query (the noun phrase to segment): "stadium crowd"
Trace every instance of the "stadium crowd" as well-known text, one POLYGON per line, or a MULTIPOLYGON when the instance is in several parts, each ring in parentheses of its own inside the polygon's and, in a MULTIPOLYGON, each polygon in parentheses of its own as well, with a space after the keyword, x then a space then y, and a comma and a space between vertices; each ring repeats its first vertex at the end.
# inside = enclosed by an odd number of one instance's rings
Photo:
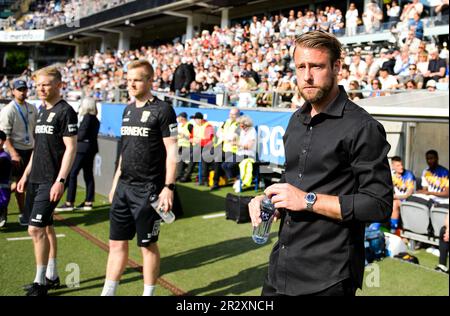
POLYGON ((3 23, 3 30, 24 30, 45 29, 61 25, 74 23, 76 21, 82 18, 111 8, 120 5, 136 0, 99 0, 95 1, 83 0, 61 0, 51 1, 39 0, 32 3, 29 11, 17 19, 13 16, 8 17, 3 23))
MULTIPOLYGON (((291 57, 291 49, 295 36, 313 29, 335 32, 345 29, 343 24, 327 22, 328 29, 317 23, 316 16, 325 21, 342 15, 340 11, 331 6, 316 14, 309 10, 305 12, 290 10, 288 18, 281 15, 259 18, 254 16, 249 24, 236 24, 229 28, 214 27, 213 31, 204 30, 183 44, 179 41, 154 47, 149 46, 127 51, 98 51, 92 56, 85 55, 75 59, 71 59, 61 66, 64 81, 63 94, 70 99, 77 99, 83 96, 91 96, 98 100, 126 102, 126 76, 128 63, 140 59, 147 59, 155 69, 154 91, 173 93, 177 92, 173 85, 176 69, 182 64, 187 64, 192 71, 184 78, 182 95, 189 93, 205 93, 226 94, 224 103, 242 107, 268 106, 297 107, 303 102, 295 90, 295 66, 291 57)), ((394 90, 415 89, 448 90, 448 64, 449 54, 445 42, 442 48, 423 38, 423 22, 419 19, 420 5, 413 15, 409 6, 405 6, 398 19, 392 19, 392 9, 388 19, 394 25, 391 30, 392 38, 386 47, 348 47, 342 56, 344 64, 338 78, 347 91, 352 90, 351 99, 365 98, 385 95, 394 90)), ((0 97, 8 98, 9 84, 6 77, 0 81, 0 97)), ((26 70, 22 77, 28 82, 31 96, 35 94, 30 70, 26 70)), ((350 19, 348 12, 356 10, 352 3, 345 16, 350 19)), ((354 34, 354 30, 347 24, 347 34, 354 34)))

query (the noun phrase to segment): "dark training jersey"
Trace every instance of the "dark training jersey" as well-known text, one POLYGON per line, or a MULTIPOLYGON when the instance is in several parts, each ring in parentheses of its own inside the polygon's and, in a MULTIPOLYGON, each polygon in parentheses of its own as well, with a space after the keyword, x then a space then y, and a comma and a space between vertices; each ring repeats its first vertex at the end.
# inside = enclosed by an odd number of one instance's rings
POLYGON ((55 182, 61 167, 62 159, 66 148, 62 138, 77 135, 78 126, 77 125, 77 114, 69 104, 63 100, 59 100, 49 111, 44 107, 39 111, 37 122, 35 129, 35 144, 33 154, 32 168, 29 180, 32 183, 47 183, 55 182))
POLYGON ((167 103, 155 98, 152 102, 148 101, 143 107, 138 108, 133 104, 127 106, 123 112, 121 132, 122 146, 121 152, 122 156, 121 173, 120 179, 126 183, 131 184, 145 184, 151 182, 159 186, 163 185, 165 180, 166 162, 167 153, 164 145, 163 138, 170 137, 176 137, 177 133, 177 128, 176 115, 174 109, 167 103))

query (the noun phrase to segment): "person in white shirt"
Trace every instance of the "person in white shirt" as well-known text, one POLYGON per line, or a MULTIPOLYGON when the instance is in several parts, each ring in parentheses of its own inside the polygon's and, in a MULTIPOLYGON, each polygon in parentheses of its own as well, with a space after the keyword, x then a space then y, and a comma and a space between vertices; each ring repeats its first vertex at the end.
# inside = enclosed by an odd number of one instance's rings
POLYGON ((391 26, 396 25, 400 20, 400 13, 401 9, 397 2, 398 1, 393 0, 391 4, 386 4, 388 18, 390 19, 388 20, 391 24, 391 26))
POLYGON ((388 69, 386 68, 381 68, 379 74, 380 74, 378 78, 381 84, 382 88, 382 90, 392 90, 396 89, 399 83, 398 82, 396 78, 388 73, 388 69))
POLYGON ((352 36, 356 35, 357 26, 358 18, 358 11, 354 3, 350 3, 349 9, 347 11, 345 15, 346 23, 346 30, 347 36, 352 36))

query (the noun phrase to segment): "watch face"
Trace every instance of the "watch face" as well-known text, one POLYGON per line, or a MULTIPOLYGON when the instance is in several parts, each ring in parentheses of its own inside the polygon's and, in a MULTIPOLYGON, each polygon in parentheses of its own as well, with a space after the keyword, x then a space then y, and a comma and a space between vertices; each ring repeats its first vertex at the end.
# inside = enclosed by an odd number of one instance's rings
POLYGON ((310 193, 307 194, 305 198, 308 203, 314 203, 316 199, 316 195, 315 194, 310 192, 310 193))

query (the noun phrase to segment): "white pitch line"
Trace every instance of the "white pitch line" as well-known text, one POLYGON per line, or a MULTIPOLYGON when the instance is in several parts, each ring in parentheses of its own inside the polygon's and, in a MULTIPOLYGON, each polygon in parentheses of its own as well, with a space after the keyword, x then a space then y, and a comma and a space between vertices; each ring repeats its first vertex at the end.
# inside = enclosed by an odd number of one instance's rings
MULTIPOLYGON (((14 238, 6 238, 7 241, 13 241, 26 240, 30 240, 33 238, 31 237, 18 237, 14 238)), ((57 234, 56 237, 58 238, 65 237, 65 234, 57 234)))
POLYGON ((219 217, 225 216, 225 213, 217 213, 219 214, 206 215, 202 217, 203 219, 207 219, 219 217))

